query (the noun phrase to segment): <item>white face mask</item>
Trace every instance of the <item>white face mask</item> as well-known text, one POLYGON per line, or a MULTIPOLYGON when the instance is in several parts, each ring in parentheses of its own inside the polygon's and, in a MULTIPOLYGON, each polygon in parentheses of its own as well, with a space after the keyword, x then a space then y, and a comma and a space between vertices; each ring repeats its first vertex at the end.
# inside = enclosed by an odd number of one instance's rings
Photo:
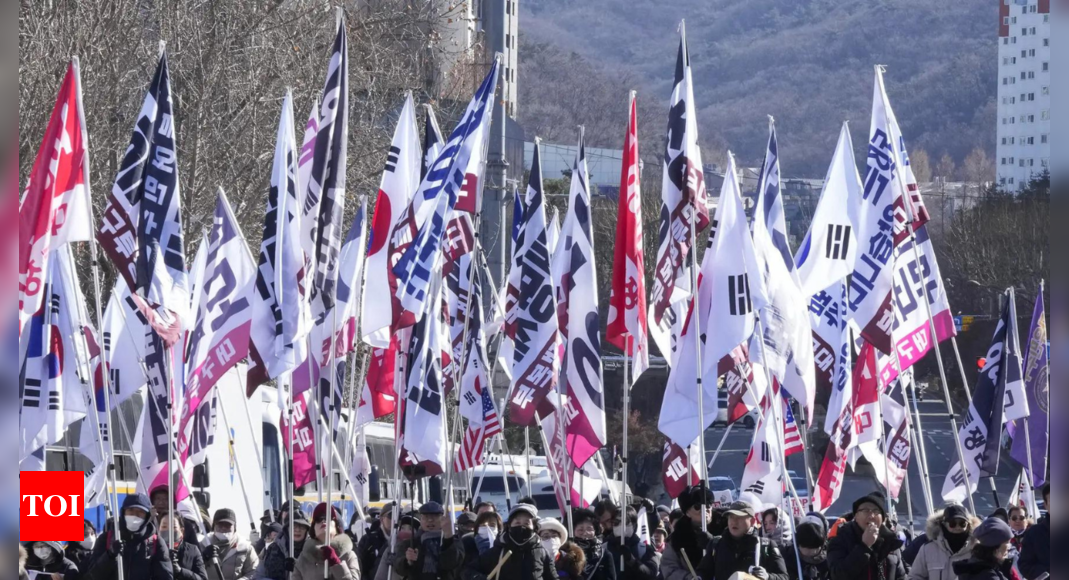
POLYGON ((145 519, 137 516, 125 516, 124 519, 127 529, 132 532, 136 532, 140 530, 145 523, 145 519))
POLYGON ((96 535, 90 534, 81 544, 84 549, 94 549, 96 541, 96 535))
POLYGON ((34 548, 34 555, 42 562, 48 562, 53 556, 53 549, 46 547, 34 548))
POLYGON ((214 532, 214 536, 217 541, 229 543, 233 540, 233 533, 214 532))
POLYGON ((488 540, 492 540, 496 539, 497 535, 497 531, 495 528, 488 526, 481 526, 478 531, 478 535, 482 538, 488 540))
POLYGON ((560 549, 562 545, 562 540, 559 538, 551 538, 553 539, 543 540, 542 543, 543 547, 550 556, 554 558, 557 556, 560 549))
POLYGON ((624 537, 629 538, 634 535, 634 526, 625 526, 623 524, 614 527, 614 535, 618 538, 624 537))

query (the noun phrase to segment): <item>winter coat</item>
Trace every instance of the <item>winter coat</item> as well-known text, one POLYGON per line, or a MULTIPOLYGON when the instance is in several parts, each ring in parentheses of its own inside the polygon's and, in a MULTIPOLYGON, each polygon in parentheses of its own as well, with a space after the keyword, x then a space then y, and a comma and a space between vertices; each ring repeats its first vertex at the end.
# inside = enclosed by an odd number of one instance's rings
POLYGON ((383 530, 381 521, 375 521, 356 545, 356 552, 360 565, 362 578, 370 579, 375 576, 377 566, 382 555, 389 551, 390 531, 383 530))
POLYGON ((1051 553, 1050 516, 1046 515, 1040 522, 1028 529, 1023 539, 1021 553, 1018 562, 1018 568, 1025 580, 1034 580, 1043 574, 1051 572, 1051 553))
POLYGON ((64 580, 78 580, 80 576, 79 568, 74 562, 67 558, 61 545, 57 542, 46 542, 53 552, 53 556, 48 564, 43 564, 33 551, 33 545, 38 542, 30 542, 25 546, 28 553, 25 569, 32 572, 42 572, 48 574, 59 574, 63 576, 64 580))
POLYGON ((555 566, 558 578, 562 580, 582 580, 582 574, 586 564, 585 558, 585 554, 581 548, 573 542, 569 541, 564 543, 560 549, 555 561, 555 566))
POLYGON ((885 527, 881 527, 876 544, 871 549, 863 543, 864 530, 855 522, 851 522, 840 527, 837 536, 829 542, 828 558, 832 580, 906 580, 907 574, 902 560, 901 551, 903 543, 896 534, 885 527))
POLYGON ((395 566, 391 565, 396 556, 392 557, 388 545, 380 557, 375 569, 375 573, 374 580, 403 580, 395 566))
POLYGON ((74 563, 83 573, 92 559, 93 547, 86 548, 79 542, 72 542, 67 544, 64 553, 66 558, 74 563))
POLYGON ((177 555, 178 567, 174 569, 174 576, 175 580, 208 580, 207 572, 200 547, 197 545, 186 541, 182 541, 177 548, 177 555))
MULTIPOLYGON (((98 538, 91 562, 82 576, 83 580, 113 580, 118 577, 116 557, 112 556, 111 549, 117 538, 123 543, 123 549, 121 554, 124 576, 127 580, 174 580, 174 574, 169 551, 165 541, 158 536, 156 526, 151 517, 135 532, 127 529, 125 518, 120 517, 118 535, 110 525, 106 533, 98 538)), ((151 515, 152 507, 147 496, 140 494, 126 496, 120 513, 124 513, 127 509, 138 508, 151 515)))
POLYGON ((576 545, 583 550, 586 562, 583 574, 583 580, 617 580, 617 563, 613 561, 611 553, 603 542, 599 539, 586 541, 575 539, 576 545))
MULTIPOLYGON (((331 580, 361 580, 360 565, 351 540, 346 534, 331 537, 330 545, 334 550, 341 562, 329 568, 329 575, 331 580)), ((325 562, 322 553, 323 543, 311 536, 306 539, 301 555, 297 560, 292 580, 322 580, 325 562)))
POLYGON ((694 576, 691 571, 703 578, 712 578, 713 562, 710 558, 708 562, 708 572, 704 572, 703 559, 711 547, 715 547, 713 536, 703 531, 688 518, 683 518, 677 522, 674 531, 669 538, 662 556, 660 567, 661 576, 662 580, 693 580, 694 576), (686 566, 688 560, 691 567, 686 566))
POLYGON ((717 580, 728 580, 736 573, 749 571, 751 567, 759 566, 765 569, 769 575, 769 580, 788 580, 788 574, 783 557, 778 547, 766 538, 760 538, 755 530, 749 534, 737 539, 729 534, 725 534, 720 540, 716 548, 714 558, 715 565, 713 577, 717 580), (755 556, 758 548, 760 542, 760 563, 755 562, 755 556))
POLYGON ((920 551, 929 541, 927 534, 922 534, 909 543, 903 551, 903 561, 907 567, 911 567, 918 556, 920 551))
POLYGON ((797 558, 793 544, 782 551, 787 572, 791 580, 829 580, 831 578, 831 574, 826 551, 824 552, 823 557, 815 561, 810 561, 803 557, 802 560, 802 577, 799 579, 798 572, 797 558))
POLYGON ((1000 566, 978 561, 974 559, 969 559, 954 563, 954 571, 960 580, 1010 580, 1010 576, 1006 574, 1000 566))
MULTIPOLYGON (((287 580, 286 561, 290 558, 289 549, 289 531, 285 529, 283 535, 265 549, 253 576, 254 580, 287 580)), ((302 550, 307 540, 305 542, 295 543, 294 548, 299 554, 302 550)))
POLYGON ((620 539, 610 534, 605 538, 604 543, 609 550, 612 562, 618 572, 621 554, 624 558, 624 566, 623 577, 629 580, 657 580, 660 568, 661 556, 652 547, 642 544, 637 535, 633 535, 625 540, 626 549, 620 545, 620 539))
MULTIPOLYGON (((967 540, 961 549, 954 553, 945 535, 944 518, 942 511, 929 517, 926 528, 927 544, 921 548, 910 570, 909 580, 958 580, 957 576, 953 571, 953 563, 960 561, 969 560, 972 545, 967 540)), ((978 526, 980 522, 974 519, 970 521, 967 530, 970 535, 978 526)))
POLYGON ((218 545, 214 539, 209 540, 211 543, 204 553, 207 554, 212 547, 217 547, 219 551, 217 561, 224 577, 220 578, 215 562, 205 557, 205 565, 207 572, 208 580, 252 580, 256 569, 259 564, 259 559, 252 545, 236 534, 229 544, 218 545))
POLYGON ((411 540, 399 543, 393 562, 395 572, 401 577, 410 580, 454 580, 459 578, 465 561, 465 553, 462 541, 456 537, 444 538, 437 534, 432 535, 421 533, 411 540), (437 565, 433 566, 427 562, 427 557, 432 550, 438 551, 437 565), (408 562, 407 551, 411 548, 418 550, 418 557, 415 563, 408 562), (429 571, 428 567, 435 568, 429 571))
POLYGON ((552 556, 546 552, 539 537, 535 535, 522 544, 518 544, 506 534, 502 534, 491 549, 481 555, 473 579, 486 580, 491 575, 501 562, 504 561, 495 580, 557 580, 558 576, 555 562, 552 556), (509 553, 508 560, 504 560, 509 553))

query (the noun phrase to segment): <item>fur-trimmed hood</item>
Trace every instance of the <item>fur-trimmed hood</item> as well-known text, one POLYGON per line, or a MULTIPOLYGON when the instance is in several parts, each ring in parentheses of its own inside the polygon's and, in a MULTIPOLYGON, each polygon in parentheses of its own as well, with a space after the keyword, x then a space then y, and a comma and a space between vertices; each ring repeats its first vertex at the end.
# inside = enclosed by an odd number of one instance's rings
POLYGON ((566 574, 569 579, 576 580, 581 580, 586 564, 586 557, 584 551, 575 542, 569 541, 563 544, 555 563, 558 571, 562 577, 566 574))
MULTIPOLYGON (((944 521, 944 513, 940 511, 928 518, 926 525, 926 533, 930 541, 933 542, 943 539, 944 531, 943 525, 944 521)), ((967 532, 971 535, 982 522, 974 516, 970 517, 967 532)))

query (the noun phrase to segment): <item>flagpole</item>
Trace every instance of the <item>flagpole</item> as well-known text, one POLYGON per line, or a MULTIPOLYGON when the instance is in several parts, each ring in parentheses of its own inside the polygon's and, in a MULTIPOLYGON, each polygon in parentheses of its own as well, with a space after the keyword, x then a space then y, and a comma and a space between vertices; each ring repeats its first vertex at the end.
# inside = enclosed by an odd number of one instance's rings
POLYGON ((810 426, 807 410, 799 401, 799 407, 802 412, 795 415, 798 419, 799 430, 804 449, 803 454, 803 464, 807 487, 812 498, 816 483, 813 477, 812 472, 808 464, 809 444, 808 431, 810 426))
MULTIPOLYGON (((406 399, 401 391, 399 382, 403 380, 407 392, 407 382, 408 350, 411 345, 406 345, 403 349, 399 348, 399 356, 400 368, 395 374, 395 399, 397 403, 395 409, 395 459, 394 466, 396 475, 395 482, 398 498, 394 503, 392 519, 392 527, 390 541, 389 561, 387 578, 393 578, 393 562, 396 555, 397 536, 400 526, 401 504, 403 500, 405 476, 400 466, 403 448, 400 442, 401 433, 400 429, 402 424, 406 399)), ((410 333, 402 331, 402 336, 410 333)))
MULTIPOLYGON (((256 533, 256 517, 251 505, 240 460, 234 461, 243 498, 250 518, 250 526, 253 533, 256 533)), ((230 448, 235 457, 237 456, 235 442, 228 416, 225 404, 218 404, 226 431, 228 442, 230 448)))
MULTIPOLYGON (((959 435, 959 428, 956 416, 954 412, 945 366, 942 358, 940 344, 931 304, 926 295, 920 301, 924 305, 928 318, 932 347, 935 353, 948 414, 951 424, 958 455, 963 472, 970 509, 975 516, 977 512, 973 491, 970 481, 968 467, 965 454, 959 435)), ((903 200, 907 215, 906 227, 913 247, 914 258, 918 264, 923 263, 916 234, 913 227, 916 219, 912 202, 908 197, 903 200)), ((951 340, 955 351, 958 355, 960 368, 960 352, 957 348, 956 338, 952 336, 951 340)), ((968 383, 964 381, 963 386, 971 404, 971 394, 968 387, 968 383)), ((897 344, 891 344, 897 358, 897 344)), ((965 379, 964 370, 962 366, 963 380, 965 379)), ((899 369, 901 374, 900 362, 899 369)))
MULTIPOLYGON (((288 421, 289 438, 287 443, 288 451, 288 461, 287 465, 288 477, 287 487, 288 495, 288 530, 289 556, 293 557, 295 549, 295 544, 292 532, 295 515, 295 482, 294 449, 295 428, 294 423, 294 395, 293 372, 289 371, 281 376, 279 380, 280 388, 288 384, 287 394, 288 404, 286 410, 288 421)), ((287 571, 287 579, 291 578, 293 572, 287 571)))
POLYGON ((883 403, 885 387, 879 385, 879 374, 877 370, 878 398, 877 396, 878 418, 880 426, 880 441, 883 449, 884 459, 885 483, 887 507, 887 513, 897 515, 897 511, 894 506, 894 498, 892 497, 891 486, 890 456, 887 439, 887 432, 883 407, 883 403))
MULTIPOLYGON (((117 485, 114 461, 114 447, 111 436, 114 432, 112 427, 110 397, 111 384, 107 365, 109 348, 106 341, 101 342, 101 363, 104 400, 109 437, 108 444, 110 455, 102 457, 105 470, 105 485, 111 487, 109 510, 114 529, 118 530, 118 504, 117 485), (109 474, 111 481, 109 485, 109 474)), ((98 324, 103 325, 103 312, 100 296, 100 273, 97 239, 89 240, 91 265, 94 287, 95 310, 98 324)), ((75 56, 71 59, 77 88, 76 95, 78 106, 78 118, 80 129, 87 144, 88 135, 84 104, 79 57, 75 56)), ((84 151, 82 164, 84 184, 88 195, 91 199, 90 162, 88 145, 84 151)), ((125 576, 121 558, 117 560, 118 579, 122 580, 125 576)), ((92 202, 87 207, 91 228, 94 222, 92 202)))
MULTIPOLYGON (((1036 488, 1035 484, 1036 480, 1034 468, 1034 462, 1030 432, 1029 416, 1023 417, 1023 426, 1025 433, 1025 440, 1028 466, 1027 467, 1028 475, 1030 479, 1028 483, 1029 488, 1033 490, 1033 498, 1035 493, 1036 488)), ((1039 299, 1042 300, 1044 291, 1045 282, 1041 280, 1040 284, 1039 299)), ((1047 368, 1048 394, 1049 392, 1049 363, 1047 368)), ((1016 344, 1020 344, 1018 335, 1016 344)), ((1039 514, 1031 514, 1036 518, 1039 514)), ((1028 340, 1031 342, 1031 335, 1028 340)), ((1044 472, 1044 479, 1046 474, 1044 472)))
MULTIPOLYGON (((952 345, 963 383, 968 402, 971 408, 973 397, 967 379, 962 360, 955 336, 951 338, 952 345)), ((988 481, 995 499, 996 508, 1002 508, 995 481, 992 475, 988 481)), ((1010 301, 1015 300, 1015 296, 1011 293, 1010 301)), ((1014 309, 1014 317, 1016 316, 1014 309)))
MULTIPOLYGON (((795 520, 793 513, 794 502, 800 500, 788 472, 784 428, 784 423, 779 414, 779 408, 782 408, 782 395, 776 391, 772 378, 767 366, 761 365, 769 387, 772 391, 769 395, 772 417, 782 456, 781 476, 783 480, 787 482, 788 490, 792 492, 789 496, 791 503, 791 511, 787 518, 790 525, 793 544, 798 570, 799 578, 805 578, 800 552, 798 547, 795 520)), ((766 347, 764 341, 764 327, 759 314, 755 312, 756 334, 762 355, 762 360, 767 360, 766 347)), ((759 401, 758 405, 759 413, 763 414, 763 410, 759 401)), ((755 563, 760 566, 760 562, 758 558, 755 563)), ((758 550, 760 547, 760 542, 758 542, 758 550)))
MULTIPOLYGON (((256 424, 253 420, 249 409, 248 400, 242 406, 246 418, 251 432, 254 434, 255 441, 256 424)), ((257 461, 259 472, 262 474, 264 470, 264 465, 262 455, 262 445, 257 445, 257 449, 254 455, 257 461)), ((242 376, 240 372, 237 372, 237 367, 236 365, 230 369, 233 370, 242 389, 242 392, 247 392, 246 386, 242 384, 242 376)), ((270 493, 265 485, 264 494, 265 506, 270 506, 270 493)), ((274 511, 273 508, 268 510, 268 516, 271 523, 275 523, 274 511)))
MULTIPOLYGON (((626 523, 626 510, 628 503, 628 444, 630 409, 630 396, 631 384, 629 368, 629 357, 633 347, 632 337, 629 333, 625 339, 624 365, 623 398, 624 410, 622 420, 623 425, 622 478, 622 487, 623 499, 621 507, 621 512, 626 523)), ((621 534, 620 543, 622 549, 626 551, 626 534, 621 534)), ((623 572, 625 567, 623 550, 620 559, 620 571, 623 572)), ((632 92, 632 99, 635 93, 632 92)))
POLYGON ((737 422, 733 422, 728 424, 727 428, 717 448, 707 466, 706 473, 711 473, 713 466, 718 458, 729 436, 737 422))
POLYGON ((913 446, 919 450, 922 490, 926 502, 925 506, 929 514, 934 513, 934 500, 930 482, 931 477, 929 464, 926 451, 926 445, 923 439, 923 426, 917 399, 916 385, 915 380, 911 377, 909 382, 911 394, 909 404, 907 404, 907 411, 911 425, 910 435, 913 439, 913 446), (915 417, 917 425, 915 430, 911 428, 915 417))

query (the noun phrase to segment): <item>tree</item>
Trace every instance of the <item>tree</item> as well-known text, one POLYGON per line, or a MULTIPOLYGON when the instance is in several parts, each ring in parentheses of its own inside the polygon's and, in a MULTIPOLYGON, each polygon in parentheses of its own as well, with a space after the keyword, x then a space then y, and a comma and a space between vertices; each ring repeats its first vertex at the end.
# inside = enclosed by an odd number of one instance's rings
POLYGON ((965 158, 963 165, 961 169, 963 181, 980 186, 986 183, 994 182, 995 176, 995 165, 993 161, 986 151, 981 148, 977 147, 965 158))
POLYGON ((949 154, 944 153, 939 162, 936 166, 933 175, 937 179, 945 181, 952 181, 955 177, 957 169, 954 161, 949 154))
POLYGON ((918 183, 921 184, 930 183, 932 176, 931 164, 929 155, 925 149, 917 149, 909 154, 909 164, 918 183))

